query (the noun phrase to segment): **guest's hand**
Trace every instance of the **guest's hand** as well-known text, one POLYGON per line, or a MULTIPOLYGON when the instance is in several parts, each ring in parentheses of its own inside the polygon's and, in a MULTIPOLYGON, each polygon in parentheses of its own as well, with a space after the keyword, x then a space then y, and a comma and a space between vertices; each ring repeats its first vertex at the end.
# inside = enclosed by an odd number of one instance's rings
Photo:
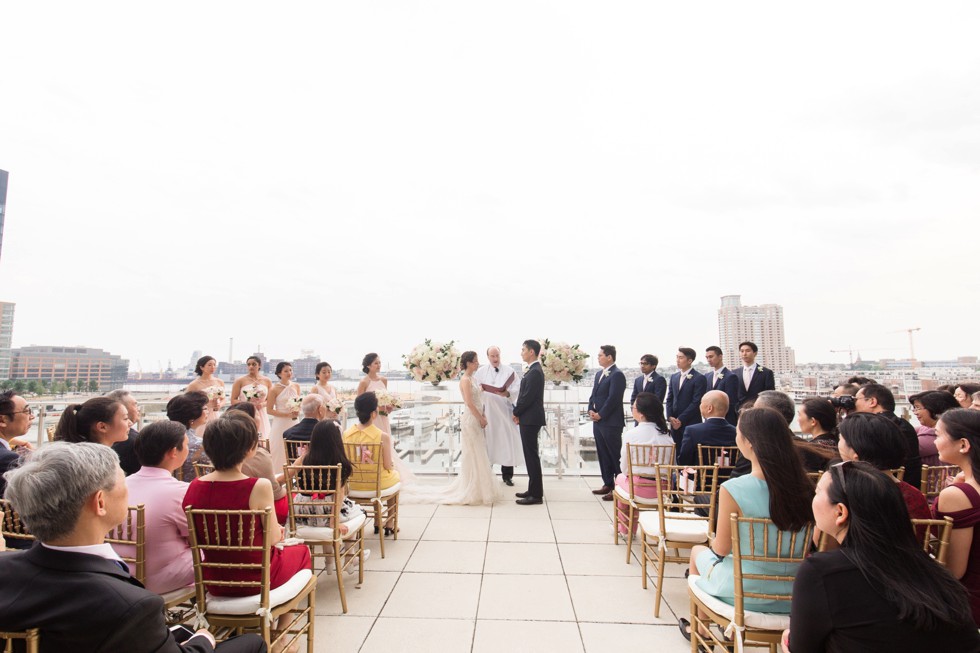
POLYGON ((681 424, 680 420, 674 417, 670 417, 669 420, 671 427, 676 430, 681 428, 681 424))
POLYGON ((211 644, 212 648, 216 647, 216 641, 213 634, 206 628, 202 628, 195 632, 192 637, 200 635, 206 637, 211 644))
POLYGON ((790 653, 789 643, 790 629, 783 630, 781 641, 781 646, 783 653, 790 653))

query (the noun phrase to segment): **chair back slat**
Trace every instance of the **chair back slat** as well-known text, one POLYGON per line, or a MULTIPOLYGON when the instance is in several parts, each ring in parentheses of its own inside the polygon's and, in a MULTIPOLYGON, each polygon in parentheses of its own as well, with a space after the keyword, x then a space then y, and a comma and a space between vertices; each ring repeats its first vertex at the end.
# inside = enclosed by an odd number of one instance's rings
POLYGON ((112 545, 117 554, 128 564, 132 565, 134 571, 133 577, 141 583, 145 583, 146 578, 145 567, 146 562, 145 543, 145 507, 143 503, 136 506, 128 506, 126 519, 106 536, 105 542, 112 545), (128 555, 131 551, 133 555, 128 555))
POLYGON ((293 465, 299 457, 301 457, 307 450, 309 446, 309 441, 293 440, 283 440, 287 463, 289 465, 293 465))
POLYGON ((920 486, 921 491, 930 504, 939 494, 946 487, 951 483, 956 474, 961 470, 956 466, 943 465, 933 466, 923 465, 920 486))
POLYGON ((936 559, 939 564, 946 566, 947 549, 953 528, 953 521, 952 517, 947 516, 942 519, 910 519, 917 538, 921 538, 924 551, 936 559))
POLYGON ((13 653, 14 649, 14 643, 17 641, 25 641, 25 653, 39 653, 40 637, 38 628, 32 628, 24 631, 12 632, 6 632, 0 631, 0 643, 5 643, 2 653, 13 653))
POLYGON ((291 490, 288 494, 290 532, 295 535, 298 528, 305 526, 316 527, 328 527, 334 530, 333 534, 335 540, 341 539, 336 519, 340 514, 343 503, 342 466, 338 465, 306 466, 287 465, 285 469, 287 485, 291 490))
POLYGON ((660 522, 660 533, 669 533, 666 523, 666 519, 686 519, 707 520, 710 527, 714 522, 716 506, 718 470, 716 466, 701 466, 657 465, 658 474, 661 479, 669 479, 670 487, 669 491, 657 493, 658 515, 660 522))
POLYGON ((658 465, 670 464, 674 461, 675 449, 674 444, 666 445, 643 444, 627 443, 628 452, 626 473, 628 478, 630 498, 636 496, 637 489, 644 488, 656 487, 658 492, 669 490, 669 480, 659 476, 657 469, 658 465))
POLYGON ((381 491, 381 478, 383 469, 382 448, 381 443, 367 443, 363 444, 353 443, 344 443, 346 454, 353 466, 353 472, 349 480, 351 484, 361 487, 373 486, 379 495, 381 491))
POLYGON ((741 455, 737 446, 704 445, 698 444, 698 466, 715 466, 719 468, 718 478, 721 483, 730 478, 733 467, 738 461, 741 455))
POLYGON ((195 473, 195 477, 199 478, 214 471, 214 466, 210 463, 194 463, 193 465, 195 473))
POLYGON ((905 467, 903 466, 896 469, 886 470, 882 470, 884 471, 900 481, 904 480, 905 467))
POLYGON ((740 517, 733 512, 730 516, 735 585, 735 622, 737 626, 744 626, 744 600, 748 598, 770 601, 791 601, 796 565, 803 562, 808 552, 813 532, 813 524, 808 524, 803 530, 791 532, 777 530, 771 519, 740 517), (746 590, 744 584, 745 580, 787 583, 785 593, 752 591, 746 590), (758 570, 757 564, 767 564, 795 565, 790 572, 780 573, 776 570, 758 570))
POLYGON ((5 499, 0 499, 0 510, 2 510, 2 522, 0 522, 0 537, 12 540, 19 540, 34 541, 35 538, 23 522, 11 503, 5 499))

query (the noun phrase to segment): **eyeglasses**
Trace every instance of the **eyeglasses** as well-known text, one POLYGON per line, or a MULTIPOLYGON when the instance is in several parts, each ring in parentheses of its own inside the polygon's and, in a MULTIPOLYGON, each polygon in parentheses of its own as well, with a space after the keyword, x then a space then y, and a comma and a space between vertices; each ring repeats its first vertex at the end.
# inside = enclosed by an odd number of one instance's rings
POLYGON ((37 414, 33 408, 28 407, 24 409, 16 411, 12 411, 8 413, 0 413, 1 414, 7 415, 12 417, 14 415, 23 413, 33 417, 37 414))

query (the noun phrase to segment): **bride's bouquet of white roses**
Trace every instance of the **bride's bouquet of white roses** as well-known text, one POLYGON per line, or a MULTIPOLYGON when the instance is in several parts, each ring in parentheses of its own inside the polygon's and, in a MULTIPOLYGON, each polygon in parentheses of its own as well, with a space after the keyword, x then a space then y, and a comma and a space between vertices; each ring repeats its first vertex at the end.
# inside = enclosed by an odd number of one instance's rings
POLYGON ((418 345, 408 354, 403 356, 405 366, 418 382, 428 381, 434 385, 438 385, 444 380, 448 380, 458 375, 460 368, 460 353, 454 346, 454 341, 445 344, 427 339, 423 343, 418 345))
POLYGON ((378 402, 378 413, 383 416, 388 416, 389 414, 402 407, 402 404, 398 397, 385 390, 375 392, 378 402))
POLYGON ((548 339, 541 340, 542 348, 540 360, 546 379, 553 382, 557 385, 569 382, 576 382, 584 378, 587 368, 588 355, 580 349, 578 344, 572 345, 562 342, 552 342, 548 339))

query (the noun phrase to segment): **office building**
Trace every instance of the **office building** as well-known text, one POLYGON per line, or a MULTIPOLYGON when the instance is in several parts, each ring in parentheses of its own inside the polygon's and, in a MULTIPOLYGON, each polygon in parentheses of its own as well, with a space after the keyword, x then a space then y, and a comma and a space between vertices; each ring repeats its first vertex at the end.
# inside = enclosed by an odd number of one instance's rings
POLYGON ((15 304, 10 302, 0 302, 0 379, 10 379, 11 352, 14 318, 15 304))
POLYGON ((32 346, 11 349, 10 379, 65 381, 77 382, 79 379, 90 383, 93 379, 98 383, 100 392, 120 388, 127 381, 129 361, 100 349, 84 347, 44 346, 32 346))
POLYGON ((752 340, 759 348, 757 363, 770 368, 777 373, 786 373, 795 371, 795 355, 792 348, 785 346, 783 311, 781 306, 774 304, 765 304, 757 306, 743 306, 739 295, 730 295, 721 297, 721 307, 718 312, 719 345, 722 349, 726 365, 731 369, 736 369, 742 364, 738 349, 739 343, 752 340))

